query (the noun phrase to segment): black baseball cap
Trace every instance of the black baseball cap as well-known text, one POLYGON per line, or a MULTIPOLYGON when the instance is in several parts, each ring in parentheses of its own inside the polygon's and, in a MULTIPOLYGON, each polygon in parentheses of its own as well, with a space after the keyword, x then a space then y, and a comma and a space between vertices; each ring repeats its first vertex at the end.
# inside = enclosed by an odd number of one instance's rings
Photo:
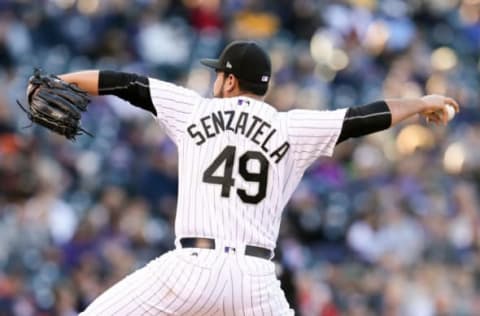
POLYGON ((216 70, 232 74, 251 85, 267 88, 271 77, 271 64, 269 56, 259 45, 251 41, 235 41, 226 46, 218 59, 203 59, 199 61, 204 65, 210 67, 216 70))

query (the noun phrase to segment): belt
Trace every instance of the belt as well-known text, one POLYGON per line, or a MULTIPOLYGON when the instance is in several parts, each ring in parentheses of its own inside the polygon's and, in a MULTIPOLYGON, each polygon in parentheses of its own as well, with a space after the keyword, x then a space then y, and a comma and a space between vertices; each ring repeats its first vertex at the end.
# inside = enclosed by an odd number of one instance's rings
MULTIPOLYGON (((215 240, 208 238, 181 238, 180 241, 182 248, 195 248, 212 249, 216 249, 215 244, 215 240)), ((272 256, 272 251, 266 248, 248 245, 246 245, 244 255, 252 256, 264 259, 270 260, 272 256)), ((236 252, 235 247, 224 247, 224 252, 236 252)))

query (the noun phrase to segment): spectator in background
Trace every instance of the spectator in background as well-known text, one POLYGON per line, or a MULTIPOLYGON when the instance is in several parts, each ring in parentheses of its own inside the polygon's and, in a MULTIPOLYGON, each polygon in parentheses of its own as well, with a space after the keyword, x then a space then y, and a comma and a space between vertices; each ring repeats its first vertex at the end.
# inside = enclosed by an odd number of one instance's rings
POLYGON ((340 145, 334 158, 308 169, 298 192, 284 214, 288 218, 281 230, 279 263, 285 267, 284 284, 291 284, 286 294, 301 315, 474 315, 480 308, 480 262, 478 230, 480 175, 480 116, 479 105, 480 5, 474 1, 423 1, 421 5, 405 1, 217 0, 148 1, 134 0, 71 1, 47 0, 36 2, 5 0, 0 5, 0 315, 75 315, 106 287, 129 271, 167 250, 173 235, 167 222, 172 221, 176 190, 175 153, 163 134, 138 112, 126 112, 126 107, 110 99, 99 101, 109 104, 93 104, 83 123, 97 135, 93 139, 82 137, 72 145, 38 128, 23 129, 28 123, 14 101, 24 95, 25 83, 35 65, 55 74, 86 68, 126 68, 168 79, 207 93, 211 74, 197 67, 199 56, 216 56, 224 42, 253 36, 271 49, 274 81, 267 98, 281 110, 293 108, 331 109, 369 102, 378 96, 405 97, 426 93, 450 94, 465 107, 449 126, 448 138, 441 127, 427 134, 415 120, 398 129, 340 145))

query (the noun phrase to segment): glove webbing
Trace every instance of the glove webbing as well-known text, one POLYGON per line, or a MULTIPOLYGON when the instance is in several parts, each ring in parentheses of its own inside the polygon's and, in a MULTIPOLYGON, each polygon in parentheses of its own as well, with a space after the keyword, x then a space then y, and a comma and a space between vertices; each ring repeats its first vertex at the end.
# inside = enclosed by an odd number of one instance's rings
POLYGON ((28 119, 32 122, 42 125, 65 136, 68 140, 75 140, 76 136, 79 136, 85 134, 91 137, 95 136, 89 132, 81 127, 82 126, 77 126, 77 128, 74 128, 70 125, 65 124, 61 124, 60 121, 56 121, 54 120, 58 119, 51 116, 48 116, 43 113, 39 112, 35 116, 28 110, 23 106, 19 100, 15 100, 19 106, 27 115, 28 119), (51 122, 55 121, 55 125, 51 122))

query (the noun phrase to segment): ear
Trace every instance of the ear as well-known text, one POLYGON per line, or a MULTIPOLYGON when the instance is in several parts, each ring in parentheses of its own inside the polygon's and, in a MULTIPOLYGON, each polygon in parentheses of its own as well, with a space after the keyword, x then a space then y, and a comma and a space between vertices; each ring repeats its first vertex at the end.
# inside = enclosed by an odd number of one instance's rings
POLYGON ((237 88, 238 84, 238 82, 236 78, 233 74, 229 74, 225 81, 225 90, 228 92, 232 92, 237 88))

